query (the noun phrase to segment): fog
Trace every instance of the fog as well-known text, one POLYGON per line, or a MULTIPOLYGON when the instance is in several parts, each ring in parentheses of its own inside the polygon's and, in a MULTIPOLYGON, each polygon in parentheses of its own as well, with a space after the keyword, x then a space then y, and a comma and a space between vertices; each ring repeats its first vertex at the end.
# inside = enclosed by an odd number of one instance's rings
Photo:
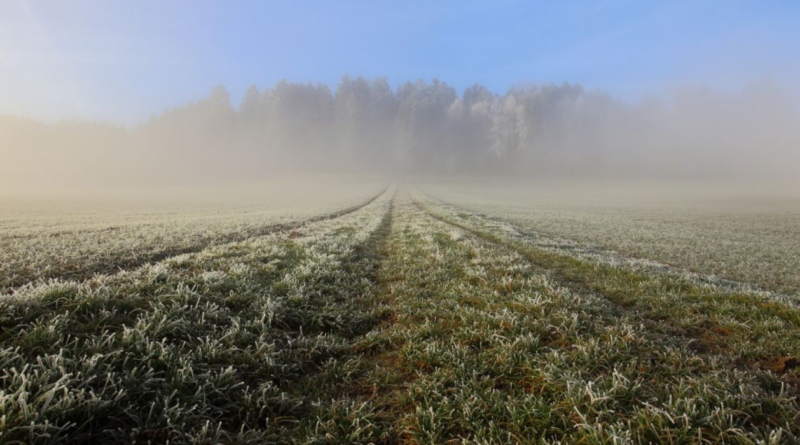
POLYGON ((442 80, 414 81, 393 86, 384 78, 344 77, 334 86, 283 81, 265 88, 250 87, 240 104, 234 103, 224 86, 215 87, 205 98, 159 113, 146 122, 127 127, 102 122, 64 121, 47 123, 13 116, 0 116, 0 187, 7 189, 214 184, 314 173, 409 175, 471 175, 530 178, 732 180, 796 182, 800 156, 800 115, 791 95, 769 83, 756 84, 736 92, 722 92, 709 86, 674 88, 635 100, 623 100, 599 90, 588 90, 574 83, 518 85, 501 94, 477 84, 459 92, 442 80))

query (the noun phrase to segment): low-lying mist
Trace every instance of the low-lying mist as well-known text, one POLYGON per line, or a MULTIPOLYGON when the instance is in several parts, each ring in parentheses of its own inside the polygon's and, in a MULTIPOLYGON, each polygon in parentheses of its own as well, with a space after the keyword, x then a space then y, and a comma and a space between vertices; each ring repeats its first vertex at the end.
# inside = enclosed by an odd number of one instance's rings
POLYGON ((286 82, 261 90, 253 86, 236 106, 223 86, 215 88, 206 98, 165 112, 131 128, 105 123, 70 121, 46 123, 10 116, 0 117, 0 188, 13 189, 176 184, 213 184, 282 176, 299 173, 361 173, 403 175, 477 175, 545 178, 552 177, 711 180, 795 181, 800 160, 800 119, 797 108, 778 87, 759 85, 737 93, 722 93, 706 87, 688 88, 631 103, 574 84, 517 86, 500 96, 477 84, 459 94, 444 82, 408 82, 393 90, 386 79, 344 78, 333 92, 328 86, 286 82))

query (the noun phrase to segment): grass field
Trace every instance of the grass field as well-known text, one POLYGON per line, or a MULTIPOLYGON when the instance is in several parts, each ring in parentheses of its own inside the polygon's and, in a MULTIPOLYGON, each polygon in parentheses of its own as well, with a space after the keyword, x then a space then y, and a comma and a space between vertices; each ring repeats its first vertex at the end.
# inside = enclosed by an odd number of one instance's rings
MULTIPOLYGON (((760 444, 800 443, 800 314, 795 257, 764 263, 736 250, 758 239, 791 254, 800 242, 791 212, 745 212, 761 224, 747 233, 750 219, 722 218, 729 230, 720 234, 703 225, 714 218, 703 213, 692 226, 686 209, 675 213, 680 222, 642 220, 640 233, 623 242, 615 230, 626 218, 615 212, 611 220, 579 219, 568 205, 560 204, 564 217, 492 198, 491 194, 468 199, 445 184, 423 186, 367 187, 325 202, 326 208, 297 199, 311 210, 275 214, 284 221, 257 214, 240 224, 226 215, 211 225, 198 209, 200 225, 172 223, 170 212, 154 219, 170 229, 169 243, 138 241, 139 221, 114 236, 92 225, 78 241, 116 269, 103 268, 79 255, 59 257, 59 271, 41 278, 35 268, 6 279, 0 301, 0 442, 5 443, 534 443, 727 443, 760 444), (698 243, 713 254, 698 257, 680 253, 698 243), (128 263, 118 252, 131 252, 142 260, 128 263), (664 239, 651 248, 649 244, 662 231, 664 239)), ((25 220, 3 219, 3 240, 13 239, 14 230, 47 238, 61 223, 34 224, 35 216, 25 220)), ((38 257, 22 244, 4 244, 32 264, 50 265, 52 257, 38 257)), ((85 223, 78 215, 69 225, 79 232, 85 223)))
POLYGON ((525 230, 566 243, 574 242, 583 246, 615 251, 626 257, 640 258, 674 266, 680 269, 756 285, 766 290, 794 294, 800 289, 800 194, 791 189, 740 184, 610 183, 535 182, 519 180, 477 184, 468 181, 430 182, 420 187, 440 200, 511 222, 525 230))
POLYGON ((357 184, 331 181, 309 186, 296 182, 285 181, 260 184, 250 189, 236 189, 219 192, 198 197, 198 192, 142 197, 133 193, 125 200, 99 196, 65 199, 0 196, 0 292, 31 283, 57 278, 86 279, 97 273, 107 273, 130 268, 178 254, 198 251, 210 246, 243 240, 268 233, 276 229, 354 209, 372 197, 383 186, 372 184, 357 184))

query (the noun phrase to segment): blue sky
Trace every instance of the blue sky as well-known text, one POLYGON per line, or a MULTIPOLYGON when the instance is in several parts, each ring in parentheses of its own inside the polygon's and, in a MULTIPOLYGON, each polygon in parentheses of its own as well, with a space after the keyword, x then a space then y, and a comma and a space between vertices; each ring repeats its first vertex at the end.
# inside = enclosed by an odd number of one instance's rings
POLYGON ((407 80, 440 78, 460 90, 478 81, 500 94, 513 84, 569 81, 604 90, 628 100, 687 84, 709 84, 728 91, 768 79, 795 92, 800 74, 800 1, 485 1, 344 1, 78 0, 0 0, 0 113, 14 113, 43 119, 84 118, 137 123, 160 111, 204 96, 216 84, 225 84, 237 100, 250 84, 271 85, 282 79, 321 82, 334 86, 343 74, 388 77, 393 86, 407 80))

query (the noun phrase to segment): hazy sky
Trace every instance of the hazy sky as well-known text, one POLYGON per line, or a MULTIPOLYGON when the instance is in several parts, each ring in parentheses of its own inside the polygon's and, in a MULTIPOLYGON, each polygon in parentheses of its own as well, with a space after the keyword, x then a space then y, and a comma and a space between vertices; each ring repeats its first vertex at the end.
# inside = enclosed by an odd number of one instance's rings
POLYGON ((727 90, 767 78, 795 90, 800 73, 800 2, 796 1, 547 1, 345 1, 67 0, 0 0, 0 112, 48 119, 77 117, 136 123, 165 108, 203 97, 215 84, 226 84, 236 101, 250 84, 271 85, 282 79, 336 84, 342 75, 387 76, 394 86, 400 81, 437 77, 461 89, 477 81, 500 93, 517 82, 579 82, 588 88, 600 88, 629 99, 680 84, 707 83, 727 90))

